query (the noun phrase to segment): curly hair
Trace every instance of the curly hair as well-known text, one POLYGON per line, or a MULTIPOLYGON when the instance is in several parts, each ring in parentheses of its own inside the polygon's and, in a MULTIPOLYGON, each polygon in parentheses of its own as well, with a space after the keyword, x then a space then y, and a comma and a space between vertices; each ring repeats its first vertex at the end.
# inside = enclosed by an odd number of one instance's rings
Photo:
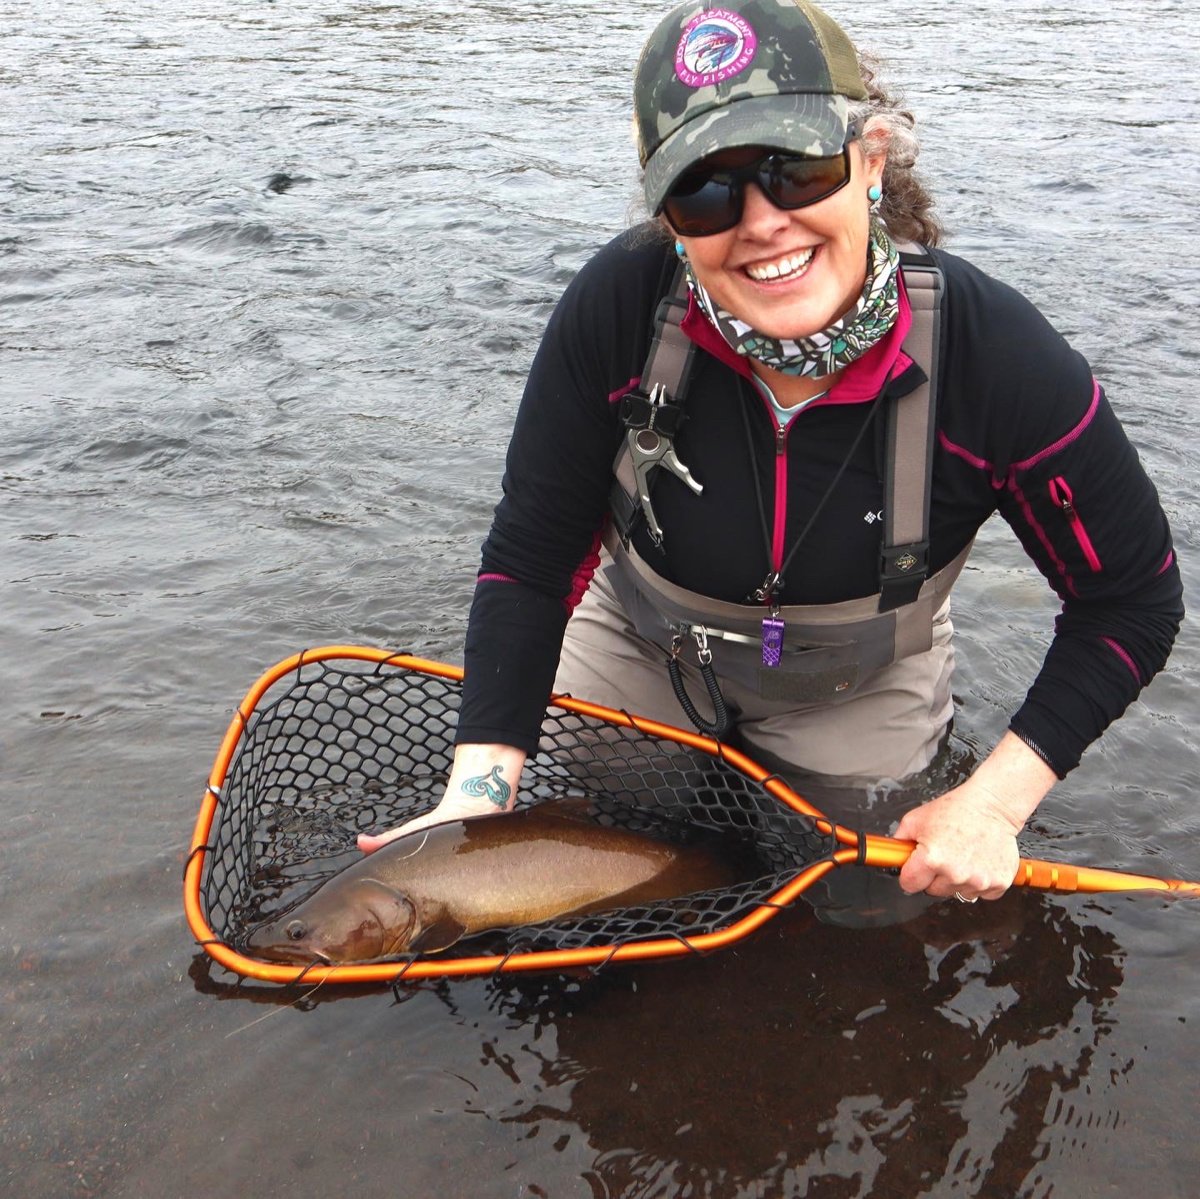
POLYGON ((851 102, 849 116, 861 127, 864 150, 872 153, 872 141, 884 133, 888 142, 882 183, 883 197, 877 213, 893 236, 931 246, 940 245, 946 231, 933 211, 934 201, 915 169, 919 146, 913 114, 902 104, 902 98, 886 88, 880 78, 881 62, 875 54, 858 52, 859 67, 868 95, 867 100, 851 102))

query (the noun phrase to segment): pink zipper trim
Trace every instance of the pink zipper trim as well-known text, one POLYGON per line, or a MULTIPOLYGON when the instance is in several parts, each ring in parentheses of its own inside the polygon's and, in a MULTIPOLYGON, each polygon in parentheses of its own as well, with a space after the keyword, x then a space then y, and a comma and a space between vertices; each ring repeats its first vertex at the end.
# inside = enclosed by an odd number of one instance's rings
POLYGON ((1142 683, 1142 679, 1135 663, 1127 651, 1116 641, 1108 637, 1100 638, 1124 663, 1130 671, 1139 687, 1142 683))
MULTIPOLYGON (((600 549, 602 538, 602 530, 597 532, 589 550, 573 574, 571 591, 564 598, 563 603, 569 615, 578 606, 587 590, 600 560, 600 549)), ((515 584, 518 580, 510 576, 497 573, 485 573, 477 576, 477 583, 492 582, 515 584)))
MULTIPOLYGON (((774 570, 778 572, 782 566, 784 556, 788 497, 787 439, 794 424, 802 417, 803 413, 797 413, 786 427, 781 425, 773 407, 768 399, 755 385, 754 389, 768 414, 774 430, 775 476, 775 494, 771 551, 774 570)), ((901 351, 890 360, 896 373, 902 373, 913 361, 901 351)), ((804 411, 823 403, 820 398, 804 406, 804 411)), ((831 402, 857 402, 857 396, 855 400, 835 400, 831 402)), ((847 368, 847 374, 856 366, 857 362, 847 368)), ((880 392, 878 387, 871 398, 880 392)))
POLYGON ((1014 474, 1010 474, 1007 487, 1018 503, 1027 522, 1036 535, 1061 576, 1067 592, 1073 597, 1077 597, 1077 591, 1073 580, 1066 566, 1059 557, 1045 530, 1037 520, 1027 499, 1017 482, 1014 474))
POLYGON ((1011 479, 1016 472, 1026 470, 1069 445, 1079 438, 1094 418, 1101 394, 1099 384, 1093 378, 1093 395, 1088 409, 1078 424, 1062 437, 1029 458, 1010 465, 1008 479, 997 479, 995 471, 995 465, 950 440, 942 430, 938 431, 939 444, 947 452, 959 458, 975 468, 990 473, 993 488, 1001 490, 1008 482, 1011 491, 1011 479))
POLYGON ((970 466, 993 475, 993 486, 998 488, 1004 486, 1003 481, 997 481, 994 477, 994 464, 974 454, 963 447, 951 441, 940 428, 938 434, 939 443, 945 451, 960 458, 970 466))
POLYGON ((1078 424, 1061 438, 1029 458, 1011 465, 1011 471, 1026 470, 1071 444, 1081 436, 1093 419, 1098 408, 1101 393, 1098 382, 1093 377, 1093 395, 1088 410, 1078 424))
POLYGON ((1162 565, 1156 575, 1158 577, 1165 573, 1173 564, 1175 560, 1175 556, 1173 550, 1168 552, 1168 553, 1162 565))
POLYGON ((641 384, 641 377, 637 376, 631 378, 627 384, 620 388, 612 392, 608 396, 608 401, 610 405, 619 402, 623 397, 636 389, 641 384))
POLYGON ((1102 569, 1101 563, 1080 516, 1073 504, 1073 496, 1065 478, 1059 476, 1050 480, 1048 488, 1051 501, 1063 512, 1092 572, 1099 573, 1102 569))
POLYGON ((777 572, 781 569, 783 561, 786 527, 788 480, 786 441, 792 425, 782 428, 772 410, 771 415, 776 428, 775 453, 775 505, 772 550, 773 568, 777 572))
POLYGON ((574 572, 571 590, 563 601, 568 613, 572 613, 581 601, 589 586, 600 560, 600 551, 603 527, 595 533, 590 549, 574 572))

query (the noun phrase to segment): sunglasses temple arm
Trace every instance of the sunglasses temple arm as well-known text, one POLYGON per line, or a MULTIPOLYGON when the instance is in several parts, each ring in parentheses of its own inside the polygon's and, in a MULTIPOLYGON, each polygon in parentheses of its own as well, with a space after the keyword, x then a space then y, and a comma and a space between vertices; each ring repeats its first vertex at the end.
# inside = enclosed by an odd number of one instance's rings
MULTIPOLYGON (((1099 868, 1081 867, 1035 859, 1022 858, 1012 885, 1066 893, 1096 893, 1143 890, 1166 891, 1200 898, 1200 883, 1180 880, 1171 880, 1099 868)), ((897 869, 903 866, 915 847, 915 843, 867 834, 865 852, 862 859, 867 865, 897 869)))

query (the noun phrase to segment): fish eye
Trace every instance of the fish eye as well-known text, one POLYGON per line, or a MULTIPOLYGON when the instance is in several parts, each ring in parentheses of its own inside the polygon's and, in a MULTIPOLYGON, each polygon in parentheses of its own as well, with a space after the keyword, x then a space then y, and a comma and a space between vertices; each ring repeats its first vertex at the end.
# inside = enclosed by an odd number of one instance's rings
POLYGON ((292 920, 286 925, 285 932, 289 939, 296 941, 303 939, 306 934, 307 930, 303 921, 299 920, 292 920))

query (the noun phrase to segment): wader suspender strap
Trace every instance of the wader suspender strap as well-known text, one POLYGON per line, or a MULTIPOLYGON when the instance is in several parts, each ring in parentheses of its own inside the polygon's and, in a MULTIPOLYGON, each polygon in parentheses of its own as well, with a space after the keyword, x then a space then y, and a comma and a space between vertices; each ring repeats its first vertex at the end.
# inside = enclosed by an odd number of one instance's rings
POLYGON ((903 348, 928 377, 914 391, 891 402, 887 415, 884 493, 884 542, 881 555, 879 612, 885 612, 915 601, 929 570, 929 534, 941 311, 944 282, 941 273, 928 258, 905 252, 901 255, 906 290, 913 320, 903 348))
POLYGON ((650 476, 657 466, 668 468, 698 495, 703 490, 674 452, 673 440, 684 419, 683 403, 696 347, 680 328, 688 307, 688 290, 684 268, 678 265, 670 289, 659 304, 656 315, 654 336, 638 389, 621 397, 620 415, 628 433, 614 465, 616 479, 609 498, 615 527, 626 546, 639 515, 645 517, 652 540, 661 546, 662 534, 650 499, 650 476))
POLYGON ((647 394, 659 388, 664 390, 668 399, 681 407, 695 348, 694 343, 682 332, 681 325, 688 309, 689 295, 684 268, 680 264, 675 270, 670 291, 660 302, 656 315, 655 334, 642 376, 642 391, 647 394))

